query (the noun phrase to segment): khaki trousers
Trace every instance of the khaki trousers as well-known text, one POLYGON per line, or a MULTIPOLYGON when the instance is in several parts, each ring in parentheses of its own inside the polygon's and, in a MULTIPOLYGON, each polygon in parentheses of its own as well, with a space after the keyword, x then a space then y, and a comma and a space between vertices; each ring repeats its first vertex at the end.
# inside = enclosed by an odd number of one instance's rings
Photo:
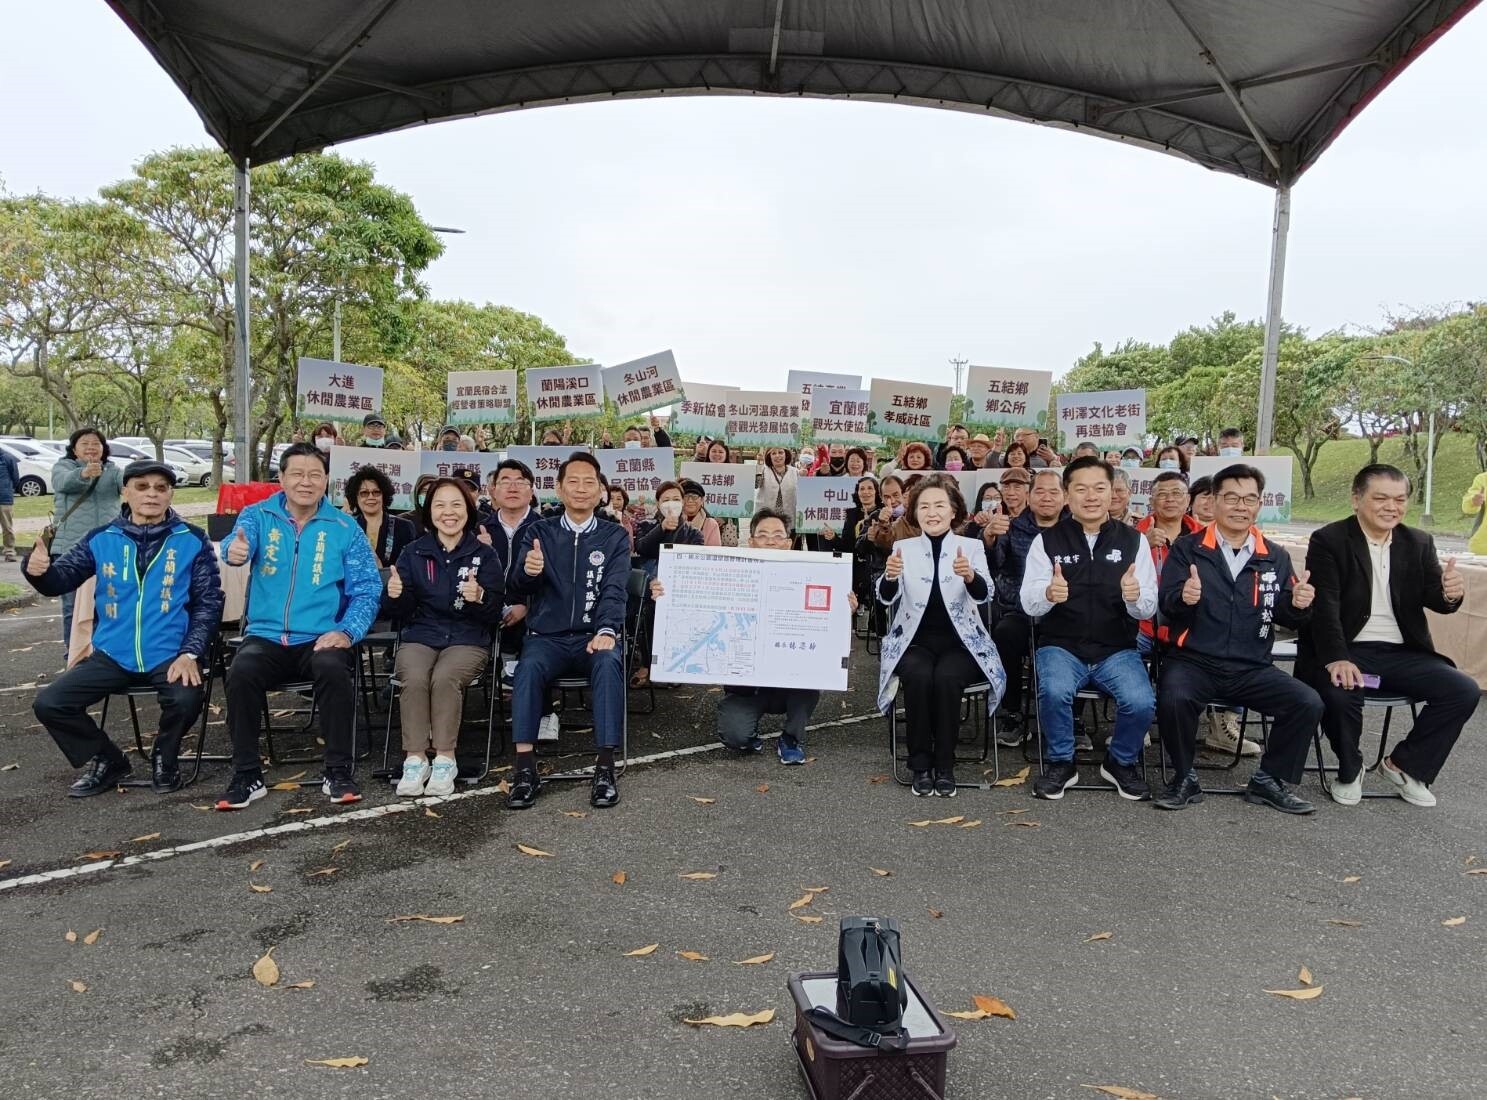
POLYGON ((454 756, 461 722, 465 687, 475 681, 484 669, 488 658, 488 651, 482 647, 459 645, 438 649, 416 643, 403 643, 399 647, 395 664, 395 674, 400 683, 399 695, 403 748, 408 754, 425 752, 431 741, 436 754, 454 756))

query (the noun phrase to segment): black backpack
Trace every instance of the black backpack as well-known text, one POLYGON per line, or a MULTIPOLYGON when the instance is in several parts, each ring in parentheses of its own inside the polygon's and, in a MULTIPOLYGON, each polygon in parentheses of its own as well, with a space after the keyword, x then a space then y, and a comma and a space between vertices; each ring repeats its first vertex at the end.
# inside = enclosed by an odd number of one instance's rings
POLYGON ((859 1044, 887 1049, 902 1049, 907 1039, 902 1033, 902 1016, 908 999, 901 964, 900 933, 897 921, 890 918, 864 917, 843 917, 839 937, 837 994, 837 1011, 833 1020, 824 1009, 815 1009, 810 1014, 815 1022, 829 1032, 859 1044))

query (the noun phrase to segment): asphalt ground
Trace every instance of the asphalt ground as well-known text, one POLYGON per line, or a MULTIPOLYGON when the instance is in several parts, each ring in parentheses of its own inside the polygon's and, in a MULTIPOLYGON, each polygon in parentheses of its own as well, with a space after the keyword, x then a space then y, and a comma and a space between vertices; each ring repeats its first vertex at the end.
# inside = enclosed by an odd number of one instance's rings
MULTIPOLYGON (((889 779, 883 720, 870 716, 877 660, 859 651, 849 694, 823 696, 804 768, 706 750, 631 767, 617 809, 590 811, 584 785, 552 784, 532 811, 507 812, 491 781, 448 800, 387 812, 397 801, 378 785, 358 808, 329 808, 316 789, 277 792, 236 816, 205 810, 226 783, 222 765, 208 765, 200 785, 167 797, 136 790, 75 802, 62 793, 74 774, 29 713, 34 687, 62 664, 54 602, 0 616, 0 768, 0 828, 0 1096, 564 1097, 806 1097, 791 1046, 790 972, 834 969, 836 924, 841 915, 888 914, 903 922, 905 970, 940 1009, 971 1009, 974 994, 1000 997, 1017 1018, 952 1022, 960 1043, 949 1056, 949 1097, 1096 1097, 1085 1085, 1117 1085, 1163 1097, 1406 1098, 1487 1096, 1487 874, 1487 813, 1480 791, 1487 719, 1476 716, 1437 786, 1441 806, 1424 811, 1389 798, 1296 820, 1225 796, 1171 815, 1092 791, 1041 804, 1025 785, 963 792, 954 800, 915 799, 889 779), (683 1020, 770 1009, 774 1022, 746 1030, 688 1026, 683 1020), (253 980, 253 962, 271 948, 282 978, 270 989, 253 980), (1303 965, 1322 994, 1296 1002, 1264 991, 1300 989, 1303 965), (18 879, 89 866, 73 877, 5 887, 18 879), (345 1070, 308 1063, 345 1056, 369 1061, 345 1070), (410 915, 464 917, 458 924, 390 920, 410 915), (956 815, 980 825, 908 825, 956 815)), ((709 745, 715 693, 696 687, 662 692, 658 714, 630 719, 632 755, 709 745)), ((304 769, 273 769, 271 783, 304 769)))

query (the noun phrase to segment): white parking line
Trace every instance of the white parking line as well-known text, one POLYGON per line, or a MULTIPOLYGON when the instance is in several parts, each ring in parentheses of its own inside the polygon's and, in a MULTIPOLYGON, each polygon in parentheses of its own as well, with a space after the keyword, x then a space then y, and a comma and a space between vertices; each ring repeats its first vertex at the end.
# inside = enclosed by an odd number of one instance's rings
MULTIPOLYGON (((369 821, 422 808, 487 797, 500 793, 498 786, 491 785, 444 796, 402 801, 218 836, 198 841, 78 866, 59 867, 46 871, 0 880, 0 891, 64 881, 115 869, 162 861, 183 855, 289 834, 369 821)), ((710 743, 629 758, 628 767, 693 756, 724 748, 720 743, 710 743)), ((814 724, 807 727, 808 731, 845 726, 881 718, 880 714, 874 712, 814 724)), ((774 740, 779 734, 765 734, 764 740, 774 740)))

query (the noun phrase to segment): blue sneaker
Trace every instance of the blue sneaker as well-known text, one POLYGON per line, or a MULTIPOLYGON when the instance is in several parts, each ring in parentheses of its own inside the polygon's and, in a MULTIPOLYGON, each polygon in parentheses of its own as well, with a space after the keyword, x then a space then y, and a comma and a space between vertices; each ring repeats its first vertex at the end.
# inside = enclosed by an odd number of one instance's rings
POLYGON ((779 759, 782 764, 789 765, 803 765, 805 761, 805 752, 802 746, 793 737, 781 736, 777 745, 779 759))
POLYGON ((762 754, 764 750, 764 744, 762 738, 755 736, 750 739, 745 747, 744 751, 749 753, 762 754))

